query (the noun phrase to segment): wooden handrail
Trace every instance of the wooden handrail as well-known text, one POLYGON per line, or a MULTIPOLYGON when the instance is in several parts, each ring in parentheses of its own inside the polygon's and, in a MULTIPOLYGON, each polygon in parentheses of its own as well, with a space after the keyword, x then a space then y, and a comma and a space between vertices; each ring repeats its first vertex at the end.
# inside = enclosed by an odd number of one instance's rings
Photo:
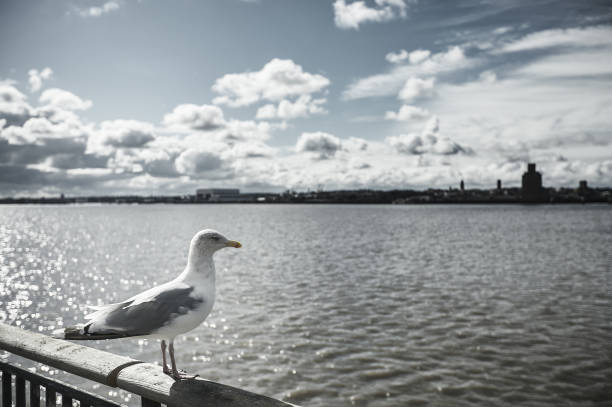
POLYGON ((170 407, 193 407, 207 405, 234 407, 287 407, 291 404, 233 387, 199 378, 176 381, 163 373, 161 367, 126 357, 43 335, 0 323, 0 348, 9 352, 112 387, 117 387, 151 400, 165 404, 170 407))

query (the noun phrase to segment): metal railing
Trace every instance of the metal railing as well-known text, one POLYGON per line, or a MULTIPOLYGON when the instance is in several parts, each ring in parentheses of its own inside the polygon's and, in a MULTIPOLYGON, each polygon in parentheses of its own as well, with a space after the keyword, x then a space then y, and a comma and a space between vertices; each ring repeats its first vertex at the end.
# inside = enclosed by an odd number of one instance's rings
POLYGON ((41 396, 43 396, 44 405, 49 406, 56 406, 58 401, 57 396, 61 396, 61 404, 63 407, 68 406, 73 407, 73 401, 77 401, 79 406, 119 407, 120 405, 74 387, 66 384, 2 362, 0 362, 0 371, 2 374, 2 407, 14 405, 17 407, 39 407, 41 404, 41 396), (14 382, 11 380, 14 376, 14 382), (26 392, 26 384, 28 388, 26 392), (43 390, 41 393, 41 386, 43 390))
MULTIPOLYGON (((62 340, 35 333, 0 323, 0 348, 9 352, 111 387, 116 387, 140 396, 142 407, 154 407, 164 405, 171 407, 217 406, 224 407, 287 407, 291 404, 236 388, 199 378, 176 381, 163 373, 161 367, 151 364, 62 340)), ((44 394, 45 407, 57 406, 57 395, 61 395, 61 406, 73 406, 73 400, 77 401, 79 406, 121 406, 101 397, 49 378, 0 361, 0 370, 2 374, 2 407, 37 407, 41 405, 41 394, 44 394)))

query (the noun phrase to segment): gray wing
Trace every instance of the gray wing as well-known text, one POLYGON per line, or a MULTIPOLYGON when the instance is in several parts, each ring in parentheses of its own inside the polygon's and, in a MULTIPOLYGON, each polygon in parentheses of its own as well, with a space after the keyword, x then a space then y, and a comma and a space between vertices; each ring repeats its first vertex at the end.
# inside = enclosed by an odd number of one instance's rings
POLYGON ((190 295, 194 288, 188 287, 186 288, 174 288, 161 291, 141 302, 135 297, 125 302, 111 305, 91 315, 92 321, 84 327, 84 333, 90 335, 101 335, 116 334, 120 336, 138 336, 151 334, 170 323, 176 318, 198 308, 205 302, 204 298, 194 297, 190 295))

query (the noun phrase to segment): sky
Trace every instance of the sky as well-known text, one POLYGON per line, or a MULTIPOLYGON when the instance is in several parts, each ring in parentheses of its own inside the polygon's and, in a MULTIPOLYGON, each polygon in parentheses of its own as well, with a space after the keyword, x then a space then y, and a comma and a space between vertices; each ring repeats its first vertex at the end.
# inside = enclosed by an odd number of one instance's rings
POLYGON ((240 188, 244 192, 327 189, 417 189, 457 187, 462 178, 468 188, 494 188, 497 178, 506 186, 518 186, 527 162, 536 162, 546 187, 576 187, 583 178, 592 186, 612 186, 612 5, 609 1, 423 0, 52 0, 36 1, 0 0, 0 196, 35 196, 121 194, 162 195, 194 193, 198 187, 240 188))

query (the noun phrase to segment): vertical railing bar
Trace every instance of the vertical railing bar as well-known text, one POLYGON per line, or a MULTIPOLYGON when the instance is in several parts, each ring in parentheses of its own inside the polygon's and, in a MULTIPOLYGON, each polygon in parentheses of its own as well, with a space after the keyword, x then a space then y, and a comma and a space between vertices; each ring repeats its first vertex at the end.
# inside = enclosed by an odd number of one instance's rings
POLYGON ((16 407, 26 407, 25 388, 25 380, 24 378, 19 376, 20 375, 16 375, 15 385, 15 389, 16 407))
POLYGON ((2 371, 2 407, 11 407, 12 403, 12 384, 11 379, 12 375, 6 371, 2 371))
POLYGON ((72 407, 72 398, 66 395, 62 394, 62 407, 72 407))
POLYGON ((144 407, 161 407, 161 403, 148 399, 144 397, 141 397, 141 406, 144 407))
POLYGON ((48 407, 55 407, 56 405, 56 392, 48 387, 45 387, 46 391, 45 402, 45 406, 48 407))
POLYGON ((40 387, 39 383, 32 381, 30 381, 30 407, 40 407, 40 387))
POLYGON ((64 383, 39 375, 15 366, 0 362, 0 371, 21 376, 31 383, 35 383, 38 387, 40 400, 40 386, 46 391, 53 390, 56 394, 67 395, 74 400, 78 400, 83 407, 89 406, 104 407, 121 407, 121 405, 94 394, 87 393, 64 383))

